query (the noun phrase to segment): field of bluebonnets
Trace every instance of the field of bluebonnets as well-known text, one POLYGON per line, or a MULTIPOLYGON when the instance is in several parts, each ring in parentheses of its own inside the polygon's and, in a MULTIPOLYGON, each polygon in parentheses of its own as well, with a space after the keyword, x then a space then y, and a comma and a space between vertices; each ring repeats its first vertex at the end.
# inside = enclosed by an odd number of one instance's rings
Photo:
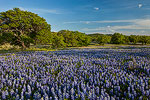
POLYGON ((129 48, 127 49, 75 49, 71 50, 49 51, 38 51, 34 52, 28 51, 13 53, 1 54, 0 57, 0 99, 5 100, 5 99, 24 100, 26 99, 43 100, 41 99, 48 100, 100 100, 150 100, 150 48, 129 48))

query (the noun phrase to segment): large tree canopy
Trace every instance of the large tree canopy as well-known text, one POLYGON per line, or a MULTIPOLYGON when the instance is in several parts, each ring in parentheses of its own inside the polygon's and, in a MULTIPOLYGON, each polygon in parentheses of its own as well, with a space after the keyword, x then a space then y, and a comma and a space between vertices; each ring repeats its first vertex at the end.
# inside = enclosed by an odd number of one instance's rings
POLYGON ((9 10, 5 12, 1 12, 0 15, 0 30, 1 36, 2 38, 8 36, 9 36, 10 39, 7 39, 10 41, 7 41, 3 39, 1 39, 1 43, 10 42, 11 40, 11 44, 19 45, 22 46, 23 49, 30 46, 30 43, 39 43, 37 42, 44 43, 49 43, 50 41, 50 32, 51 28, 49 24, 48 24, 44 18, 42 18, 36 14, 35 14, 31 12, 21 10, 18 8, 14 8, 13 10, 9 10))

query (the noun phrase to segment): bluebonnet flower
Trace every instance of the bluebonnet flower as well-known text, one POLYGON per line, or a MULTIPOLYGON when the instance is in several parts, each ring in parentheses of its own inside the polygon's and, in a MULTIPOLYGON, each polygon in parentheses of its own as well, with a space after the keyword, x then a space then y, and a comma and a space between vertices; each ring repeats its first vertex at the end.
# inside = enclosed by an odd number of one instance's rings
POLYGON ((43 97, 44 97, 44 100, 49 100, 49 98, 47 94, 45 93, 43 97))
POLYGON ((24 96, 21 96, 21 100, 24 100, 24 96))
POLYGON ((69 97, 69 93, 66 93, 65 96, 66 99, 70 98, 69 97))
POLYGON ((2 91, 2 99, 6 99, 5 91, 2 91))
POLYGON ((81 100, 85 100, 85 97, 83 92, 81 92, 81 100))
POLYGON ((18 94, 16 96, 16 100, 20 100, 20 98, 18 94))
POLYGON ((58 93, 59 100, 62 100, 63 99, 61 90, 59 88, 58 93))
POLYGON ((14 94, 14 90, 12 88, 10 92, 11 96, 14 94))
POLYGON ((71 100, 75 100, 75 99, 74 95, 71 95, 71 100))

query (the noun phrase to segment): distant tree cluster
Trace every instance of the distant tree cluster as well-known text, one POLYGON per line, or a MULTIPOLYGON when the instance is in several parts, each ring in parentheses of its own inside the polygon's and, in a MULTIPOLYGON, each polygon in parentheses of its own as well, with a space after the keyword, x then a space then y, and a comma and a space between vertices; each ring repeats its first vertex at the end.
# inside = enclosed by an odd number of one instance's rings
POLYGON ((90 44, 91 42, 100 44, 102 45, 107 43, 118 44, 138 44, 136 43, 146 44, 150 43, 150 36, 146 36, 132 35, 128 36, 118 33, 103 35, 105 34, 91 34, 87 35, 84 33, 83 33, 76 31, 62 30, 58 32, 51 32, 51 25, 47 23, 45 19, 31 12, 21 10, 18 8, 14 8, 14 9, 6 11, 7 12, 0 12, 0 44, 2 44, 9 43, 14 45, 18 45, 22 47, 22 49, 26 49, 26 48, 30 47, 31 44, 37 45, 38 44, 49 44, 54 48, 74 47, 81 46, 86 46, 90 44))
POLYGON ((89 34, 87 35, 91 37, 91 42, 101 44, 102 45, 107 43, 111 43, 111 40, 112 34, 108 34, 104 35, 104 34, 95 33, 93 34, 89 34))
POLYGON ((52 46, 52 47, 56 48, 63 47, 74 47, 81 46, 85 46, 89 45, 91 41, 90 36, 89 36, 84 33, 83 33, 76 31, 62 30, 58 32, 52 32, 53 39, 52 46))
POLYGON ((138 44, 136 43, 145 44, 150 44, 150 36, 140 35, 131 35, 129 36, 121 34, 122 33, 107 34, 106 35, 97 33, 95 34, 89 34, 89 36, 90 36, 92 41, 90 42, 101 44, 106 44, 106 43, 110 44, 108 43, 113 44, 138 44))

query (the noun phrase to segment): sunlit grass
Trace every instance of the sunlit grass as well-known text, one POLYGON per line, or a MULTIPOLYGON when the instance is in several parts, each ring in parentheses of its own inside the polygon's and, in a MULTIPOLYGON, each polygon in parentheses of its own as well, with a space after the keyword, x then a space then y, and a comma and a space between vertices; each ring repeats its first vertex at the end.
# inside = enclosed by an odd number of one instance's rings
POLYGON ((55 51, 59 50, 72 49, 87 49, 85 48, 90 49, 90 48, 93 49, 91 48, 96 49, 101 49, 106 48, 104 49, 111 48, 115 49, 124 48, 122 49, 127 48, 134 47, 134 48, 138 47, 138 48, 142 47, 141 48, 145 47, 143 48, 150 48, 150 45, 143 45, 139 44, 135 45, 123 44, 106 44, 102 45, 94 43, 87 46, 77 47, 71 47, 61 48, 53 49, 49 46, 51 45, 34 45, 29 48, 28 48, 24 50, 23 50, 18 46, 11 45, 9 44, 5 44, 0 46, 0 53, 10 53, 22 51, 55 51))

